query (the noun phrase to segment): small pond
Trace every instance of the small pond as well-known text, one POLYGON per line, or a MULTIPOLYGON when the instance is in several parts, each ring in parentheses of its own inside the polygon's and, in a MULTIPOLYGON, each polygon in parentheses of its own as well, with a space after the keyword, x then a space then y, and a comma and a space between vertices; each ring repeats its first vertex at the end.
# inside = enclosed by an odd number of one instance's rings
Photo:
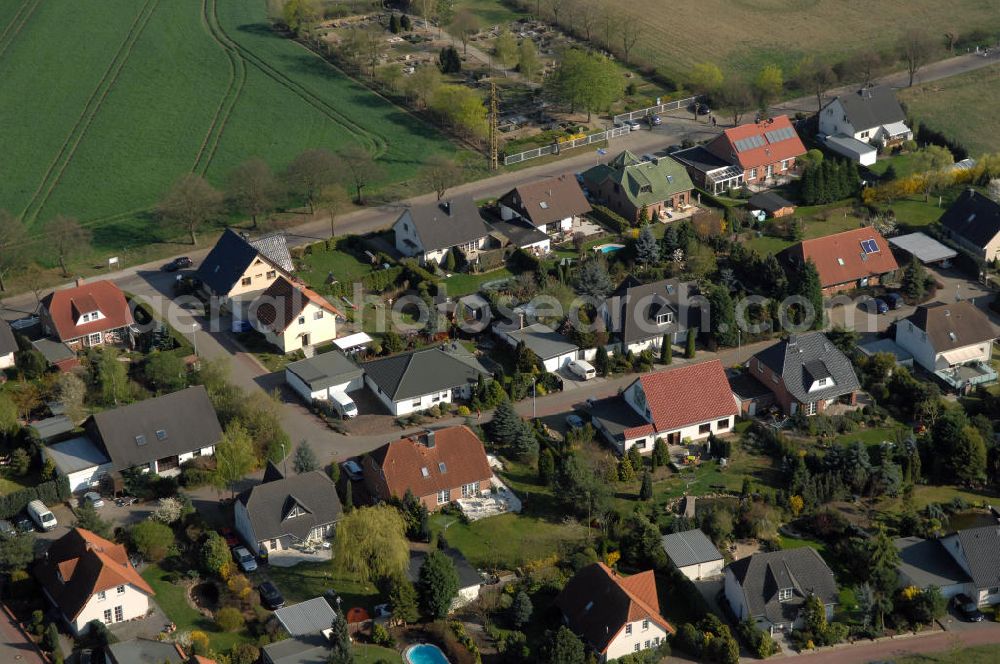
POLYGON ((218 607, 220 595, 219 587, 213 582, 205 582, 193 586, 191 590, 191 599, 199 609, 214 612, 218 607))
POLYGON ((984 526, 997 525, 997 519, 986 510, 970 510, 956 513, 948 517, 948 530, 959 530, 984 526))

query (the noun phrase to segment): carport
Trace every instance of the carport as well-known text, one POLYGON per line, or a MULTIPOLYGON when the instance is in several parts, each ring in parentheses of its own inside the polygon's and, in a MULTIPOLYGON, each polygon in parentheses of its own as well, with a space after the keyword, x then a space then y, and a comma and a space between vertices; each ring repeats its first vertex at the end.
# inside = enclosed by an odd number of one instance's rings
POLYGON ((916 232, 892 238, 888 241, 893 247, 914 257, 925 265, 940 263, 954 259, 957 255, 956 251, 924 233, 916 232))

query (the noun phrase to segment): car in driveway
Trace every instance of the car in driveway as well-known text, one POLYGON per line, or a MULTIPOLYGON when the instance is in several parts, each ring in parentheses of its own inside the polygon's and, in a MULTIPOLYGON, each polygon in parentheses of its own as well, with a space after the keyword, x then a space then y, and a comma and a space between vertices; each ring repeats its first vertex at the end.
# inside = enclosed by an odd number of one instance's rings
POLYGON ((711 109, 707 104, 700 102, 696 103, 691 103, 688 107, 689 112, 693 112, 700 116, 707 115, 711 113, 711 109))
POLYGON ((565 420, 567 425, 571 429, 579 429, 584 426, 584 422, 582 418, 578 415, 574 414, 570 414, 565 420))
POLYGON ((34 531, 35 528, 34 523, 27 515, 22 514, 16 518, 14 524, 18 531, 22 533, 26 533, 34 531))
POLYGON ((662 118, 658 115, 655 114, 648 116, 648 121, 651 127, 654 126, 660 126, 662 123, 662 118))
POLYGON ((104 506, 105 502, 99 493, 91 491, 84 494, 81 500, 81 505, 90 504, 93 508, 98 509, 104 506))
POLYGON ((891 310, 899 309, 904 303, 903 296, 899 293, 892 292, 894 293, 886 293, 885 298, 891 310))
POLYGON ((363 476, 363 472, 361 467, 355 460, 349 460, 342 463, 342 467, 349 478, 354 481, 362 480, 363 476))
POLYGON ((257 570, 258 566, 256 560, 252 554, 244 546, 238 546, 232 549, 234 559, 243 571, 249 573, 257 570))
POLYGON ((954 597, 953 602, 957 612, 966 622, 982 622, 984 619, 984 614, 979 610, 978 606, 973 600, 962 592, 954 597))
POLYGON ((239 546, 240 541, 233 529, 228 527, 222 527, 218 529, 218 533, 224 538, 228 546, 233 547, 239 546))
POLYGON ((184 256, 182 257, 178 257, 163 266, 161 270, 168 272, 174 272, 182 269, 191 267, 193 265, 193 261, 188 257, 184 256))
POLYGON ((262 604, 266 609, 274 610, 285 606, 285 599, 276 586, 271 581, 265 581, 258 586, 258 590, 262 604))

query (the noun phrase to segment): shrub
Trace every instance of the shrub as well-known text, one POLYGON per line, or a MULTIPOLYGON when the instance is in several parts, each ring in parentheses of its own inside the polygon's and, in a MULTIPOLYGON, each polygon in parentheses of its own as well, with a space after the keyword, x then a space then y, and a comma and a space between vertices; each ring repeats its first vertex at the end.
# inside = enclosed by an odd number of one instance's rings
POLYGON ((382 647, 393 648, 395 644, 395 641, 386 628, 381 623, 376 623, 373 627, 371 637, 374 644, 382 647))
POLYGON ((228 606, 220 609, 216 612, 215 620, 218 627, 225 632, 235 632, 241 630, 245 624, 244 618, 240 610, 234 607, 228 606))
POLYGON ((622 233, 630 227, 629 222, 623 217, 615 212, 604 206, 598 205, 593 205, 592 215, 597 222, 608 227, 615 232, 622 233))
POLYGON ((229 658, 230 664, 255 664, 260 657, 260 649, 254 645, 248 644, 238 644, 230 650, 229 658))
POLYGON ((164 559, 174 544, 174 534, 170 527, 157 521, 143 521, 131 527, 130 538, 133 545, 144 559, 154 562, 158 562, 164 559))
POLYGON ((198 630, 193 630, 189 636, 190 642, 189 646, 192 654, 197 655, 208 655, 210 647, 208 635, 204 631, 198 630))

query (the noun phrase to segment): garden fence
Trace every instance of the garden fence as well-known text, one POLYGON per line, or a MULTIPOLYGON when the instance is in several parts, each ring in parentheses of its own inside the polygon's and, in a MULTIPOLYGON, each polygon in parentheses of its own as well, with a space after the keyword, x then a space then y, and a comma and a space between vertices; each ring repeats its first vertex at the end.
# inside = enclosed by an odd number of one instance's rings
POLYGON ((646 108, 620 114, 613 117, 614 124, 620 123, 626 121, 637 120, 655 114, 662 113, 673 110, 678 110, 696 102, 696 97, 689 97, 687 98, 667 102, 646 108))
POLYGON ((617 127, 578 138, 555 143, 504 157, 504 165, 510 165, 551 154, 558 154, 562 151, 584 146, 628 134, 631 128, 626 127, 617 127))

